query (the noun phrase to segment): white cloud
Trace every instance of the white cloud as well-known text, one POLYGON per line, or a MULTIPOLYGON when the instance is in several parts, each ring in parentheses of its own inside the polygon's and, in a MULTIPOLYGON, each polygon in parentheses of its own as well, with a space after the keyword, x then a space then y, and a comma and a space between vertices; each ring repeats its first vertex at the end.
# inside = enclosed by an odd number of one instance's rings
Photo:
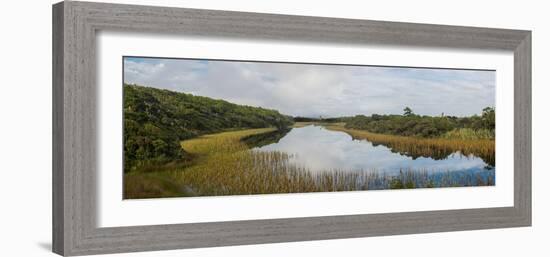
POLYGON ((236 103, 275 109, 282 113, 297 116, 337 116, 380 113, 380 114, 401 113, 404 106, 410 106, 417 114, 435 115, 444 114, 461 116, 477 114, 486 106, 494 106, 495 98, 495 75, 493 71, 479 71, 432 69, 396 68, 363 66, 318 65, 273 63, 192 60, 137 58, 126 58, 124 62, 124 76, 125 82, 195 94, 225 100, 236 103))

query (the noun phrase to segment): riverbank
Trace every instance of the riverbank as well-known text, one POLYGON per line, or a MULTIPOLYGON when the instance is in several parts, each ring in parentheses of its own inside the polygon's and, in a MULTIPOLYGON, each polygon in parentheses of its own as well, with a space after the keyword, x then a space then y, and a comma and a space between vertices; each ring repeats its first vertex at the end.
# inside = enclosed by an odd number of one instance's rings
MULTIPOLYGON (((250 150, 251 146, 243 139, 275 132, 276 128, 264 128, 262 129, 250 129, 206 135, 181 142, 182 148, 192 156, 192 160, 186 166, 170 168, 155 172, 131 172, 124 175, 124 199, 169 197, 233 195, 320 192, 389 189, 494 185, 494 170, 482 176, 478 174, 448 172, 432 173, 425 170, 404 169, 397 175, 390 175, 374 171, 329 169, 325 171, 312 173, 308 168, 294 164, 289 161, 293 157, 292 153, 276 151, 263 152, 250 150)), ((342 126, 333 125, 332 130, 342 126)))
POLYGON ((351 129, 346 128, 341 124, 322 125, 329 130, 345 132, 350 135, 355 139, 362 139, 367 140, 375 144, 382 144, 398 152, 414 158, 423 157, 430 157, 436 159, 442 159, 459 150, 464 156, 473 155, 480 157, 487 163, 493 166, 495 165, 495 141, 488 139, 457 139, 435 138, 430 138, 408 137, 374 133, 363 130, 351 129))

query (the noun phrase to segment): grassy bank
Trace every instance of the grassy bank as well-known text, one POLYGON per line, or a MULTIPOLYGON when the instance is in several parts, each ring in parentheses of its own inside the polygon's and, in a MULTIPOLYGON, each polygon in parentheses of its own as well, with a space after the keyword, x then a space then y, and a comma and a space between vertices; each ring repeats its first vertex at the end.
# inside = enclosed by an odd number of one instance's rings
MULTIPOLYGON (((375 171, 351 170, 327 170, 322 172, 312 173, 307 168, 295 165, 290 161, 293 156, 280 152, 267 152, 251 151, 244 139, 251 136, 275 132, 275 128, 263 128, 226 132, 202 136, 181 142, 182 148, 193 157, 187 165, 154 172, 132 172, 125 174, 124 180, 125 186, 124 195, 126 199, 180 196, 206 196, 281 193, 344 191, 386 189, 417 188, 494 185, 493 174, 472 174, 452 172, 431 173, 427 171, 403 170, 397 175, 389 175, 375 171)), ((339 125, 331 128, 343 128, 339 125)))
POLYGON ((374 133, 363 130, 350 129, 338 124, 324 126, 328 129, 347 133, 353 137, 359 139, 365 139, 375 144, 381 144, 386 146, 397 152, 410 156, 414 158, 421 157, 430 157, 436 159, 441 159, 445 158, 452 153, 459 151, 464 155, 468 155, 472 154, 481 158, 487 163, 494 166, 495 162, 495 141, 491 139, 462 139, 457 137, 447 138, 440 137, 438 138, 431 138, 409 137, 374 133))

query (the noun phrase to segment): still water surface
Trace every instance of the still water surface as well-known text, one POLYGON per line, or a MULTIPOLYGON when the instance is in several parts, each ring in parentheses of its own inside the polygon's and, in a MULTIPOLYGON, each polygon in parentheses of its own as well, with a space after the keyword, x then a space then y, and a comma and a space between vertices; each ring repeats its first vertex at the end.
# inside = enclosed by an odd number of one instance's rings
POLYGON ((494 171, 493 167, 484 162, 481 158, 474 156, 465 156, 457 152, 439 160, 429 157, 419 157, 414 159, 404 153, 392 152, 390 148, 383 145, 374 145, 366 140, 358 140, 343 132, 328 130, 321 126, 310 125, 305 127, 294 128, 276 142, 253 148, 254 151, 278 151, 285 152, 291 156, 290 162, 307 168, 312 172, 327 171, 333 169, 348 171, 358 171, 381 172, 389 175, 398 173, 402 170, 426 171, 430 173, 439 172, 452 172, 459 171, 471 173, 494 171))

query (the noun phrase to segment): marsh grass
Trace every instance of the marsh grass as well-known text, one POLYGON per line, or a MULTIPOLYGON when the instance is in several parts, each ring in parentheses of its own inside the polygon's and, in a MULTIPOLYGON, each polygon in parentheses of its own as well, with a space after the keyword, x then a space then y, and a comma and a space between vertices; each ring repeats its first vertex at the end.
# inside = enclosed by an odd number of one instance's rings
MULTIPOLYGON (((445 159, 451 154, 458 151, 463 155, 467 156, 474 155, 480 157, 491 166, 495 166, 495 143, 494 139, 468 139, 455 136, 450 136, 447 138, 430 138, 410 137, 382 134, 372 133, 364 130, 348 129, 340 125, 327 125, 326 128, 330 130, 341 131, 347 133, 356 139, 365 139, 371 142, 375 145, 380 144, 384 145, 392 149, 392 151, 416 158, 421 157, 430 157, 434 159, 445 159)), ((469 132, 462 132, 464 134, 469 132)), ((461 132, 455 132, 460 134, 461 132)))
POLYGON ((305 167, 294 164, 291 160, 294 156, 279 151, 265 152, 251 150, 242 139, 251 136, 275 131, 274 128, 235 131, 203 136, 181 142, 184 150, 195 156, 191 165, 177 167, 156 172, 132 172, 125 175, 125 199, 141 198, 183 196, 210 196, 256 194, 321 192, 367 190, 467 186, 494 185, 494 170, 475 175, 467 173, 451 172, 431 172, 427 170, 417 170, 405 169, 396 174, 386 174, 375 171, 333 169, 319 172, 312 172, 305 167))

